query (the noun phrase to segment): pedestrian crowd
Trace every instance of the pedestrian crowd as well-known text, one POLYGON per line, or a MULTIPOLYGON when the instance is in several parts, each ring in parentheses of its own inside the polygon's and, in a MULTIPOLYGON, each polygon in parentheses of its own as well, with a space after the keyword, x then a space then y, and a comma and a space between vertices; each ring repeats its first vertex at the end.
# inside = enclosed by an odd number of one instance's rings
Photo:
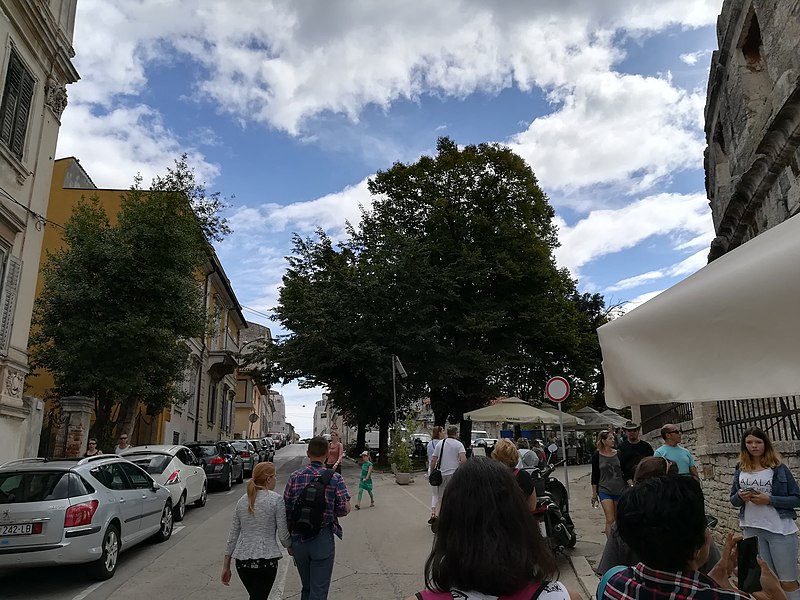
MULTIPOLYGON (((669 423, 660 430, 663 443, 657 450, 641 438, 640 425, 628 421, 622 443, 612 430, 599 432, 592 461, 592 505, 603 507, 607 542, 597 570, 602 577, 597 600, 745 600, 751 596, 736 586, 737 567, 746 555, 740 540, 751 537, 759 550, 756 600, 800 600, 797 568, 798 542, 795 510, 800 506, 800 487, 765 433, 750 427, 742 436, 739 460, 731 485, 730 502, 738 511, 743 536, 728 535, 722 550, 715 544, 709 529, 715 519, 707 515, 696 463, 691 453, 680 444, 681 428, 669 423)), ((534 482, 526 468, 547 460, 528 440, 499 439, 488 458, 470 460, 454 426, 446 429, 435 427, 425 450, 432 493, 429 524, 436 535, 424 568, 425 588, 407 600, 479 599, 506 600, 582 600, 579 594, 558 581, 554 557, 539 529, 536 513, 537 497, 534 482)), ((236 505, 223 563, 222 583, 230 584, 232 560, 251 599, 265 600, 274 583, 282 544, 294 560, 302 585, 301 600, 327 599, 333 570, 336 537, 343 537, 339 519, 350 513, 350 497, 340 472, 343 450, 338 438, 315 437, 308 443, 308 464, 290 475, 282 496, 275 492, 275 467, 270 463, 258 464, 245 494, 236 505)), ((371 455, 362 452, 356 509, 360 509, 364 491, 374 507, 371 455)))

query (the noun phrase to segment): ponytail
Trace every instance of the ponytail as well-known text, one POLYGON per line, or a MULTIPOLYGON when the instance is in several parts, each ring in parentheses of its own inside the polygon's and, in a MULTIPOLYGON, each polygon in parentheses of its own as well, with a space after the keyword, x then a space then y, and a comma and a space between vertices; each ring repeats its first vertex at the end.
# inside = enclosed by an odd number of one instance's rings
POLYGON ((276 472, 274 464, 270 462, 263 462, 255 466, 252 473, 252 477, 248 482, 247 486, 248 506, 248 512, 254 514, 254 508, 256 496, 259 489, 264 490, 268 489, 266 483, 268 478, 275 475, 276 472))

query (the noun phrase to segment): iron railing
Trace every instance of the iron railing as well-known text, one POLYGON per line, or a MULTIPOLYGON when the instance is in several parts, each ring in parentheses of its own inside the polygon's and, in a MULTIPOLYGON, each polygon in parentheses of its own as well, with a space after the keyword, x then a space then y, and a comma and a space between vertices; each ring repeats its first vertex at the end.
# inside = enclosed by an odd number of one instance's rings
POLYGON ((718 420, 720 428, 722 443, 739 443, 743 432, 750 427, 757 427, 763 430, 773 441, 789 441, 800 440, 800 396, 787 396, 741 400, 718 401, 718 420))
POLYGON ((690 421, 693 419, 692 403, 666 403, 668 404, 645 405, 641 405, 642 433, 647 433, 659 429, 668 423, 680 423, 690 421))

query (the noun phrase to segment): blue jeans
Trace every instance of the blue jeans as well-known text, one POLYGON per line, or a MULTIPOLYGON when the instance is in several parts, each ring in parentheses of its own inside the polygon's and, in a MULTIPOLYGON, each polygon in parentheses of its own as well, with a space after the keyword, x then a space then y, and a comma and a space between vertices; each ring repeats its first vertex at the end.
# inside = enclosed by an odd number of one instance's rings
MULTIPOLYGON (((798 538, 796 533, 785 535, 775 533, 759 528, 743 527, 744 537, 757 537, 760 556, 776 574, 780 582, 787 582, 796 581, 798 576, 797 560, 798 556, 798 538)), ((800 600, 800 591, 786 592, 788 600, 800 600)))
POLYGON ((335 551, 334 534, 330 526, 320 530, 319 534, 310 540, 303 542, 293 542, 292 547, 293 555, 302 584, 301 600, 327 600, 333 571, 335 551))

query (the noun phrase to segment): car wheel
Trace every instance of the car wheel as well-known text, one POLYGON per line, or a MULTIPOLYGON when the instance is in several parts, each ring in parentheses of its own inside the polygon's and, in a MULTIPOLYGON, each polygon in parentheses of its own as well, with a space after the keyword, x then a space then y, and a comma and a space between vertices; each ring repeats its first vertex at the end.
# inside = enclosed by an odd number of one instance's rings
POLYGON ((101 545, 102 551, 101 558, 90 564, 89 569, 92 579, 103 581, 110 579, 114 574, 117 564, 121 546, 118 527, 112 523, 107 529, 101 545))
POLYGON ((173 517, 174 521, 179 522, 183 520, 185 516, 186 508, 186 492, 184 491, 179 500, 177 505, 173 508, 173 517))
POLYGON ((228 489, 229 491, 232 487, 232 469, 229 469, 228 471, 226 480, 224 486, 223 484, 223 489, 227 491, 228 489))
POLYGON ((194 506, 199 508, 205 506, 207 499, 207 487, 205 483, 204 483, 202 488, 200 497, 194 502, 194 506))
POLYGON ((157 533, 153 536, 156 541, 160 543, 169 540, 172 534, 174 524, 173 515, 173 509, 171 500, 168 499, 161 514, 160 527, 157 533))
POLYGON ((244 479, 244 469, 241 469, 238 478, 236 479, 236 483, 240 484, 243 483, 244 479))

